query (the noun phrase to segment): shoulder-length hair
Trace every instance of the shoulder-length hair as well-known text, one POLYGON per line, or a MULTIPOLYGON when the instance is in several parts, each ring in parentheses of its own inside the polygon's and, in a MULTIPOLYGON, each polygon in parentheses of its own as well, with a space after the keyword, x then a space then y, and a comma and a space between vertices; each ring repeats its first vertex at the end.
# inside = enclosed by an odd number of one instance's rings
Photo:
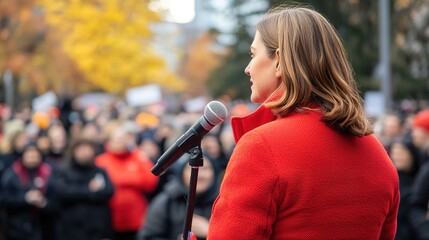
POLYGON ((282 96, 274 101, 264 103, 267 107, 271 108, 276 115, 284 116, 294 111, 302 111, 312 102, 316 101, 321 107, 323 111, 323 121, 339 132, 361 137, 373 133, 372 129, 368 120, 364 114, 361 98, 354 78, 352 69, 348 61, 344 47, 336 31, 326 18, 314 10, 300 7, 287 8, 281 7, 270 10, 266 15, 257 25, 257 29, 267 49, 269 55, 273 57, 277 54, 282 78, 281 87, 283 91, 282 96))

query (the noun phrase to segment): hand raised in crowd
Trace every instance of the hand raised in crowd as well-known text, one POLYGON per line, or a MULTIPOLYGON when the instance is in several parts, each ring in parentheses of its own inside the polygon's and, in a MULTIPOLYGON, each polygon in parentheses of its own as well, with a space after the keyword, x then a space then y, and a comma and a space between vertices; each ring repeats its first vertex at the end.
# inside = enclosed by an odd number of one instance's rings
POLYGON ((193 216, 192 227, 192 231, 197 237, 201 237, 203 238, 207 237, 209 226, 209 220, 206 218, 202 216, 194 214, 193 216))
POLYGON ((99 175, 97 175, 90 181, 89 186, 89 190, 92 192, 96 192, 101 190, 104 189, 105 185, 104 179, 103 176, 99 175))
POLYGON ((37 190, 29 190, 25 195, 25 199, 27 203, 33 205, 37 207, 42 208, 46 206, 46 199, 41 191, 37 190))

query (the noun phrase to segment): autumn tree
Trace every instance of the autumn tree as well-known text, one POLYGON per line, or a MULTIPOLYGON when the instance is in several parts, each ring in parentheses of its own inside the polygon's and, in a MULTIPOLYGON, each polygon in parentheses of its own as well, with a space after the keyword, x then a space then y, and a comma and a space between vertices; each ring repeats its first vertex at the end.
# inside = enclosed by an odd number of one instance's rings
POLYGON ((179 89, 183 86, 177 77, 167 67, 165 62, 153 49, 151 43, 153 34, 150 28, 151 23, 160 21, 159 14, 147 8, 151 0, 94 0, 90 1, 80 0, 71 1, 61 0, 41 0, 41 4, 46 12, 47 21, 52 26, 52 30, 57 32, 62 38, 62 46, 67 54, 73 59, 77 66, 81 70, 88 81, 106 91, 116 93, 122 93, 128 88, 149 83, 158 83, 170 89, 179 89))
POLYGON ((31 56, 35 53, 37 48, 44 40, 46 29, 43 19, 37 12, 32 10, 33 2, 28 0, 26 1, 0 0, 0 87, 0 102, 9 101, 12 107, 16 107, 18 98, 20 75, 27 67, 31 56), (5 99, 11 94, 14 98, 10 99, 5 99))
POLYGON ((72 1, 60 0, 0 0, 0 81, 0 102, 4 102, 6 87, 3 83, 6 75, 12 74, 16 100, 22 100, 22 96, 33 96, 49 90, 60 92, 72 89, 79 91, 87 91, 97 89, 119 94, 123 93, 128 88, 149 83, 158 83, 171 90, 177 90, 183 87, 183 83, 166 65, 164 59, 159 56, 152 47, 153 39, 151 24, 160 21, 160 15, 149 8, 150 0, 93 0, 89 1, 77 0, 72 1), (19 98, 18 90, 21 94, 19 98))
POLYGON ((221 65, 222 61, 226 54, 226 49, 218 45, 216 41, 217 33, 214 31, 209 31, 203 33, 190 44, 182 62, 179 73, 186 80, 187 86, 187 93, 193 96, 199 96, 207 94, 207 82, 213 71, 221 65))

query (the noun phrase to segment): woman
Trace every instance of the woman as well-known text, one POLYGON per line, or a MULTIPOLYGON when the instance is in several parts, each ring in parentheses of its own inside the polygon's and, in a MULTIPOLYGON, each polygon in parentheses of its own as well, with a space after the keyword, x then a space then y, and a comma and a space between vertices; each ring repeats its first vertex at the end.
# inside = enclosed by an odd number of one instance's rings
POLYGON ((146 213, 148 202, 147 198, 144 194, 150 194, 156 187, 159 179, 150 172, 154 164, 136 149, 130 149, 129 146, 136 144, 131 140, 132 138, 124 127, 120 127, 113 130, 109 137, 106 147, 106 152, 96 157, 96 165, 102 168, 105 168, 110 177, 115 188, 115 192, 109 203, 112 216, 114 235, 113 240, 135 240, 138 231, 144 223, 142 218, 146 213))
MULTIPOLYGON (((182 233, 186 216, 186 196, 188 193, 191 168, 188 164, 189 155, 185 155, 178 163, 176 171, 176 178, 169 182, 164 191, 159 194, 150 204, 146 218, 145 224, 139 233, 139 239, 144 240, 176 240, 178 236, 182 233)), ((217 161, 206 155, 204 157, 204 167, 200 169, 198 177, 197 191, 196 195, 192 229, 199 239, 206 239, 212 207, 213 202, 218 194, 218 188, 217 177, 219 173, 219 167, 217 161)))
POLYGON ((398 171, 400 184, 400 204, 398 212, 398 216, 397 233, 395 239, 400 240, 417 239, 413 234, 412 229, 410 223, 410 199, 412 191, 412 188, 418 169, 419 150, 411 143, 413 142, 403 139, 400 140, 397 140, 392 143, 390 148, 389 153, 394 164, 398 171))
POLYGON ((56 216, 55 214, 58 209, 58 204, 55 198, 52 175, 52 171, 49 165, 43 162, 42 154, 35 144, 29 144, 23 151, 22 159, 17 161, 6 171, 2 177, 2 190, 1 197, 6 210, 6 238, 12 240, 32 240, 57 239, 55 235, 56 231, 56 226, 53 221, 56 216))
POLYGON ((57 192, 62 205, 60 235, 62 239, 76 239, 99 240, 111 237, 112 231, 110 212, 108 202, 114 192, 113 185, 104 169, 97 167, 94 163, 97 152, 97 145, 92 141, 85 139, 79 139, 71 146, 70 153, 70 163, 59 172, 57 183, 57 192))
POLYGON ((222 170, 226 170, 225 169, 228 163, 229 158, 228 158, 223 149, 222 143, 219 136, 215 134, 208 133, 202 140, 201 145, 202 149, 204 149, 209 156, 210 156, 218 162, 222 170))
POLYGON ((0 179, 5 170, 9 168, 15 161, 22 158, 22 152, 25 146, 27 145, 28 141, 27 137, 24 131, 16 131, 11 137, 11 150, 9 153, 2 155, 0 153, 0 179))
POLYGON ((218 198, 215 203, 207 239, 393 239, 396 231, 396 220, 400 196, 397 172, 383 147, 373 135, 369 124, 364 115, 362 104, 344 48, 335 30, 323 16, 312 10, 304 8, 284 8, 271 11, 258 24, 251 50, 251 61, 244 71, 250 78, 252 102, 262 104, 256 111, 245 117, 231 119, 237 145, 228 165, 218 198))

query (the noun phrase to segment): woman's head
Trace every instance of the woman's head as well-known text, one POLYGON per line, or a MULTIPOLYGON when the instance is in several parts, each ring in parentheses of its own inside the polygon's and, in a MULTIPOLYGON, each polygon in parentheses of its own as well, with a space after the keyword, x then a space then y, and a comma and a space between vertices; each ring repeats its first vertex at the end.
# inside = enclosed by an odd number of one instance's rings
POLYGON ((51 151, 57 153, 61 153, 66 148, 67 142, 67 134, 64 128, 65 127, 63 127, 59 125, 55 125, 51 127, 50 127, 48 131, 48 136, 51 142, 51 151))
POLYGON ((22 152, 24 148, 28 142, 28 139, 24 131, 17 131, 12 137, 12 147, 13 151, 20 153, 22 153, 22 152))
POLYGON ((207 154, 216 159, 217 158, 222 157, 223 151, 222 147, 218 138, 216 135, 208 133, 202 140, 201 143, 202 148, 204 149, 207 154))
POLYGON ((75 163, 79 165, 84 166, 92 165, 97 154, 97 147, 96 143, 91 140, 83 138, 77 140, 73 143, 71 147, 70 152, 72 159, 75 163))
POLYGON ((38 148, 36 144, 32 143, 30 143, 24 148, 22 158, 22 164, 28 169, 35 169, 39 167, 42 163, 43 161, 43 157, 42 153, 38 148))
POLYGON ((120 126, 120 127, 115 128, 111 133, 108 139, 108 148, 109 152, 116 153, 122 153, 130 151, 129 147, 132 141, 130 134, 124 127, 120 126))
MULTIPOLYGON (((212 158, 205 154, 204 153, 203 160, 204 160, 203 165, 199 170, 198 178, 198 182, 196 192, 199 196, 200 195, 208 193, 212 193, 217 190, 218 185, 217 180, 219 173, 219 164, 212 158)), ((179 161, 179 166, 177 170, 179 180, 185 185, 186 189, 189 187, 189 183, 192 169, 188 164, 189 160, 189 155, 184 155, 179 161)))
MULTIPOLYGON (((210 188, 216 180, 215 171, 212 162, 205 158, 204 161, 204 165, 199 171, 198 178, 198 182, 197 186, 196 191, 197 194, 201 194, 205 192, 210 189, 210 188)), ((191 167, 188 165, 184 167, 183 174, 183 181, 187 187, 188 187, 191 174, 191 167)))
POLYGON ((39 135, 36 140, 37 147, 46 155, 47 153, 48 155, 51 149, 51 146, 52 144, 50 139, 45 131, 41 132, 40 131, 39 135))
POLYGON ((323 120, 336 130, 356 136, 369 135, 372 131, 367 120, 364 116, 362 103, 344 47, 337 33, 331 24, 320 14, 313 10, 305 8, 287 8, 283 7, 271 10, 257 25, 257 30, 251 49, 253 58, 246 69, 246 73, 251 76, 252 85, 252 101, 259 103, 265 102, 266 106, 271 108, 277 115, 284 116, 294 111, 301 111, 311 103, 315 101, 320 104, 324 113, 323 120), (277 89, 280 96, 273 99, 269 99, 277 89), (258 82, 263 82, 261 87, 258 82), (262 54, 266 54, 262 57, 258 57, 262 54), (263 47, 259 47, 262 42, 263 47))
POLYGON ((417 172, 418 164, 419 152, 417 148, 413 145, 411 141, 403 140, 395 141, 391 146, 389 150, 389 154, 394 164, 398 171, 410 174, 413 174, 417 172))

